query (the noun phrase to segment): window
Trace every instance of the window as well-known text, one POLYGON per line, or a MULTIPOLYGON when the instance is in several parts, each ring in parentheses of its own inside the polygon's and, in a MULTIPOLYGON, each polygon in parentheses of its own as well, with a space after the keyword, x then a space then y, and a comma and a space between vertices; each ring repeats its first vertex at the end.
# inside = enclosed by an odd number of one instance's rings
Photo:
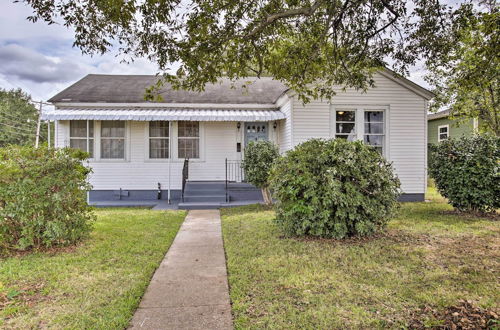
POLYGON ((333 117, 332 136, 350 141, 361 140, 365 143, 372 146, 383 155, 385 151, 385 125, 386 109, 363 107, 348 107, 344 108, 336 108, 335 113, 333 117))
POLYGON ((85 120, 71 120, 70 123, 70 147, 75 149, 79 149, 89 153, 91 158, 93 158, 94 146, 94 122, 85 120))
POLYGON ((154 159, 165 159, 169 158, 169 121, 153 121, 149 123, 149 158, 154 159))
POLYGON ((178 158, 200 158, 199 152, 200 136, 199 122, 189 121, 178 121, 178 158))
POLYGON ((335 114, 335 137, 338 138, 346 139, 353 142, 356 138, 356 110, 350 110, 338 109, 335 114))
POLYGON ((443 126, 438 126, 438 142, 440 142, 449 138, 449 125, 441 125, 443 126))
POLYGON ((384 137, 384 111, 375 110, 370 110, 368 111, 364 111, 364 141, 365 143, 374 147, 383 155, 384 137))
POLYGON ((101 121, 101 159, 125 159, 125 121, 101 121))

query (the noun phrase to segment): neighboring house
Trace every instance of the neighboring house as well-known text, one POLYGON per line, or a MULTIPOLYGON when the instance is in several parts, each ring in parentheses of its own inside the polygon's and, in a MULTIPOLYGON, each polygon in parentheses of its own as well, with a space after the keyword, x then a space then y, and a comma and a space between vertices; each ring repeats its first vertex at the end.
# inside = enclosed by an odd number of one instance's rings
POLYGON ((403 78, 399 78, 389 71, 383 70, 374 77, 376 86, 364 93, 353 89, 338 93, 331 102, 324 100, 314 100, 305 105, 283 84, 270 78, 250 78, 233 83, 223 78, 220 83, 207 85, 204 92, 176 91, 165 85, 161 92, 162 102, 145 102, 143 97, 145 89, 157 81, 157 76, 88 75, 49 100, 55 105, 55 109, 44 113, 44 118, 55 121, 56 128, 55 147, 70 146, 90 151, 91 157, 89 163, 93 170, 90 179, 93 189, 89 196, 91 202, 115 200, 166 199, 169 193, 174 201, 181 199, 184 192, 184 203, 179 204, 183 208, 224 205, 227 199, 231 201, 261 199, 260 191, 238 183, 226 185, 226 181, 239 183, 243 176, 240 167, 245 145, 252 140, 270 140, 277 144, 282 153, 311 138, 343 138, 351 140, 360 139, 375 147, 392 162, 401 181, 404 194, 401 199, 407 201, 423 201, 426 187, 427 117, 428 101, 432 96, 431 92, 403 78), (158 186, 162 196, 157 195, 158 186))
POLYGON ((478 132, 478 119, 471 119, 471 118, 463 120, 459 119, 450 119, 450 110, 447 110, 428 115, 428 143, 432 144, 436 144, 444 140, 451 138, 458 138, 458 137, 471 135, 478 132))

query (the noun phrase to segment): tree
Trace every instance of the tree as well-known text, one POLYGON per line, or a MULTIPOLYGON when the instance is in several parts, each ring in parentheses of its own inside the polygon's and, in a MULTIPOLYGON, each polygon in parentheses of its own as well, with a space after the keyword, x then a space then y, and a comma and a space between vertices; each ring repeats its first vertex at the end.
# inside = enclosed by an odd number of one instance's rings
MULTIPOLYGON (((20 89, 7 91, 9 90, 0 89, 0 148, 10 144, 21 145, 34 144, 36 133, 36 129, 39 112, 31 101, 31 97, 20 89)), ((41 124, 40 141, 47 141, 47 124, 41 124)))
POLYGON ((269 189, 269 177, 271 169, 274 163, 279 156, 278 148, 271 141, 251 141, 245 149, 245 159, 242 166, 245 172, 245 179, 257 187, 261 188, 264 201, 267 205, 272 204, 272 198, 269 189))
POLYGON ((479 118, 482 129, 500 136, 500 11, 498 5, 474 6, 468 3, 452 14, 447 30, 436 43, 432 61, 428 61, 428 66, 430 73, 427 78, 430 83, 435 86, 437 96, 433 105, 434 109, 445 107, 449 108, 453 118, 479 118), (442 49, 437 49, 438 44, 442 49))
MULTIPOLYGON (((264 72, 287 84, 304 101, 319 97, 330 98, 336 94, 331 85, 364 90, 374 85, 373 74, 388 64, 399 73, 406 74, 410 65, 420 58, 420 53, 434 46, 428 41, 444 29, 450 8, 436 0, 275 0, 252 1, 230 0, 158 0, 154 1, 132 0, 18 0, 33 7, 32 21, 42 20, 51 24, 59 21, 75 30, 75 45, 88 54, 105 53, 117 46, 126 61, 142 56, 156 62, 165 79, 176 88, 202 90, 207 82, 215 83, 219 77, 226 76, 232 79, 260 75, 264 72), (165 73, 173 63, 181 63, 176 74, 165 73)), ((148 90, 147 97, 153 99, 159 83, 148 90)))

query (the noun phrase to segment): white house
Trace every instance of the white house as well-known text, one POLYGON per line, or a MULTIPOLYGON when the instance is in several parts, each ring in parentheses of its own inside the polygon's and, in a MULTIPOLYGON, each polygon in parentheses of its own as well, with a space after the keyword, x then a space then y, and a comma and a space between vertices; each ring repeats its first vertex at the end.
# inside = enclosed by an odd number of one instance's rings
POLYGON ((218 84, 208 85, 204 92, 176 91, 167 86, 161 90, 162 102, 144 102, 145 89, 157 81, 157 76, 103 75, 88 75, 50 99, 56 109, 44 113, 44 118, 56 121, 55 147, 69 146, 89 151, 91 155, 89 164, 93 170, 90 179, 93 189, 90 194, 90 201, 166 199, 170 197, 174 201, 182 199, 180 207, 211 205, 219 206, 232 201, 261 199, 260 192, 243 184, 233 184, 243 179, 239 164, 244 155, 244 147, 250 140, 265 139, 274 141, 282 153, 311 138, 333 138, 360 139, 374 146, 393 164, 401 181, 404 201, 422 201, 426 190, 427 110, 431 92, 387 70, 375 75, 375 87, 365 92, 353 90, 339 91, 332 101, 316 100, 304 105, 285 85, 270 78, 250 78, 232 83, 224 78, 218 84), (183 185, 183 169, 187 183, 183 185))

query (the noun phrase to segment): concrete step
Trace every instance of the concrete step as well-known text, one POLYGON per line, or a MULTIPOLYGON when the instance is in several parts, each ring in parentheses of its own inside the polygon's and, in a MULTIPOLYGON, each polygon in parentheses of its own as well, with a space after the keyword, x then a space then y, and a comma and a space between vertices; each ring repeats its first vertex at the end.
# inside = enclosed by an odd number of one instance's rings
POLYGON ((190 189, 186 189, 184 194, 186 195, 193 196, 200 196, 219 195, 225 195, 225 189, 195 189, 191 187, 188 188, 190 189))
POLYGON ((226 201, 226 195, 224 194, 219 194, 201 195, 197 195, 185 194, 184 197, 184 201, 187 202, 203 202, 201 203, 208 202, 217 202, 221 203, 226 201))
POLYGON ((178 206, 179 209, 190 210, 212 209, 218 209, 228 204, 217 202, 186 202, 182 203, 181 201, 178 206))

